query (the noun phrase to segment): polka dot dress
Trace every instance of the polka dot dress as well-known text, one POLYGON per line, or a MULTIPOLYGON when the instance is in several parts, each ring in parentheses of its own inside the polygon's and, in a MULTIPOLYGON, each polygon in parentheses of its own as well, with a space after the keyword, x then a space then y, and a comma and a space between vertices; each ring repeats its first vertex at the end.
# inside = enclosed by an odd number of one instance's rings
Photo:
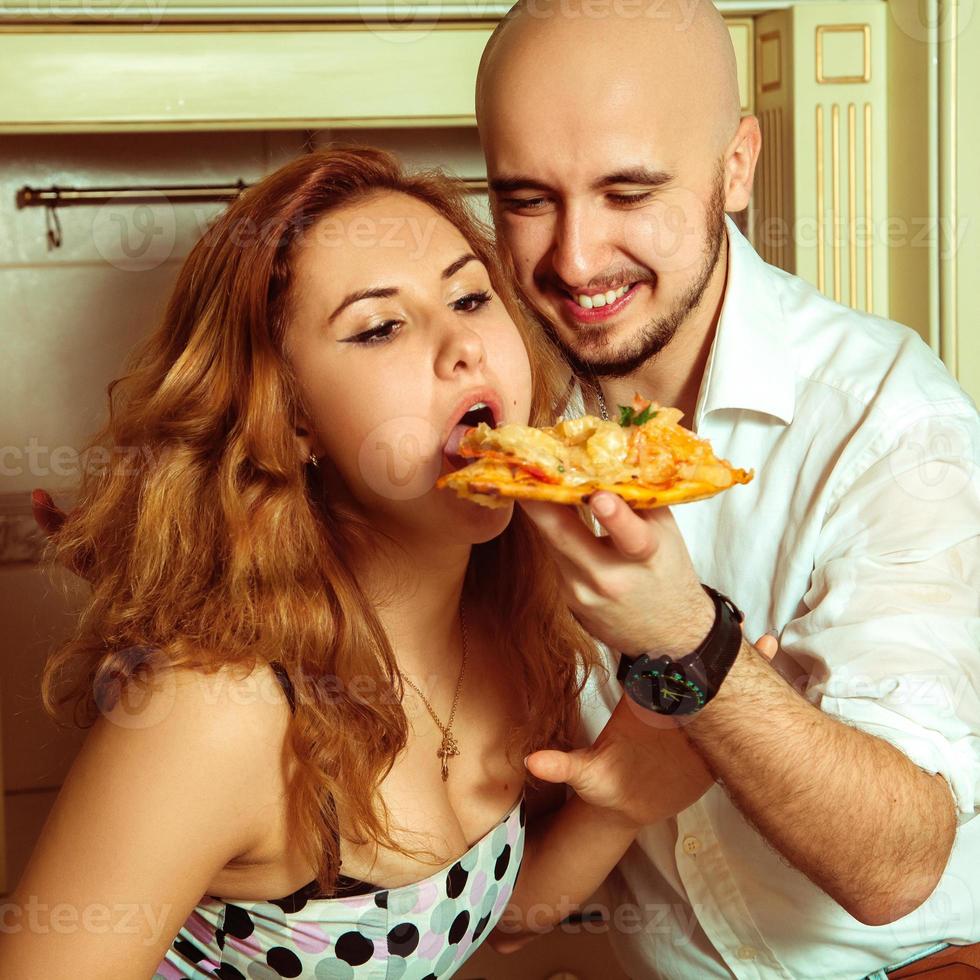
POLYGON ((154 974, 153 980, 212 977, 234 980, 275 980, 298 977, 320 980, 430 980, 451 977, 492 930, 511 894, 523 856, 526 808, 522 797, 501 821, 452 865, 414 884, 345 897, 317 898, 315 881, 289 896, 265 902, 224 900, 207 896, 186 921, 154 974))

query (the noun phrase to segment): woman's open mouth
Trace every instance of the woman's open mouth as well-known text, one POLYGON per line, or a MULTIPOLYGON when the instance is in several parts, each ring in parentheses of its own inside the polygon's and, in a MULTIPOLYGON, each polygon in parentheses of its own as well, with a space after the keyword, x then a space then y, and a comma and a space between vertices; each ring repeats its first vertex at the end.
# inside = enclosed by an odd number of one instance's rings
POLYGON ((561 296, 563 305, 573 319, 581 323, 593 324, 607 320, 617 315, 632 301, 641 283, 636 282, 602 293, 573 295, 563 290, 561 296))
POLYGON ((492 428, 496 428, 497 420, 494 408, 485 401, 478 400, 473 402, 470 406, 459 418, 453 426, 445 443, 443 453, 453 469, 458 469, 473 461, 458 454, 460 442, 467 431, 484 422, 492 428))

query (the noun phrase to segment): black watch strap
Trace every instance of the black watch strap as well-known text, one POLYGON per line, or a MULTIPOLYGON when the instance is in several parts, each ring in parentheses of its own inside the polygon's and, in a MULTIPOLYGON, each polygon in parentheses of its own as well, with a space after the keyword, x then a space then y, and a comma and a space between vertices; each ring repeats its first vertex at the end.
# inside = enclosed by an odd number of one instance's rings
MULTIPOLYGON (((701 584, 705 591, 713 600, 715 608, 715 619, 707 635, 697 648, 689 654, 677 660, 666 657, 658 657, 655 663, 660 673, 671 670, 694 681, 697 687, 704 687, 703 698, 699 698, 701 708, 715 696, 738 654, 741 644, 741 624, 745 616, 729 597, 706 585, 701 584)), ((650 667, 651 661, 644 655, 633 657, 621 655, 616 678, 626 686, 631 668, 640 660, 644 661, 643 667, 650 667)), ((654 710, 658 710, 658 705, 644 705, 654 710)))

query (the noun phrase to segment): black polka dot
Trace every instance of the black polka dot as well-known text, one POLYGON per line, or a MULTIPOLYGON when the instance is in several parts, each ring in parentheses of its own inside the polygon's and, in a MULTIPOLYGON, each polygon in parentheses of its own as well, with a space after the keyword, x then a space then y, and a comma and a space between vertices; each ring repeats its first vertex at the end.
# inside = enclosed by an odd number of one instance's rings
POLYGON ((270 903, 278 907, 287 914, 294 914, 304 909, 310 899, 314 897, 318 891, 317 883, 315 880, 286 896, 270 900, 270 903))
POLYGON ((435 973, 430 973, 421 979, 424 980, 439 980, 435 973))
POLYGON ((521 827, 524 827, 526 823, 526 804, 524 799, 522 799, 519 808, 519 823, 521 827))
POLYGON ((298 977, 302 972, 302 965, 298 957, 290 950, 281 946, 274 946, 266 954, 266 960, 269 966, 277 972, 281 977, 288 978, 298 977))
POLYGON ((184 957, 192 962, 196 963, 205 958, 206 953, 184 938, 179 937, 173 941, 173 947, 183 955, 184 957))
POLYGON ((449 898, 457 898, 462 892, 468 878, 468 873, 458 862, 453 865, 448 874, 446 880, 446 891, 449 898))
POLYGON ((254 924, 245 909, 230 903, 226 905, 223 927, 225 933, 240 939, 245 939, 254 932, 254 924))
POLYGON ((473 938, 474 943, 478 940, 488 925, 493 913, 491 911, 481 918, 474 929, 473 938))
POLYGON ((388 909, 388 890, 382 890, 375 893, 374 900, 377 907, 383 909, 388 909))
POLYGON ((419 942, 419 932, 415 925, 409 922, 405 922, 397 925, 390 930, 387 935, 388 952, 392 955, 406 957, 413 953, 419 942))
POLYGON ((215 932, 215 936, 216 942, 219 948, 223 950, 225 941, 225 931, 220 928, 216 928, 215 932))
POLYGON ((248 980, 243 974, 234 967, 228 964, 221 964, 215 971, 215 975, 223 980, 248 980))
POLYGON ((335 945, 335 951, 337 956, 352 966, 358 966, 368 961, 372 956, 374 949, 374 943, 358 932, 351 931, 340 936, 335 945))
POLYGON ((468 910, 463 910, 455 919, 450 928, 448 935, 448 940, 449 944, 456 944, 463 938, 469 925, 470 917, 468 910))
POLYGON ((510 844, 504 846, 503 850, 496 860, 494 871, 495 880, 501 880, 506 872, 509 865, 511 853, 510 844))

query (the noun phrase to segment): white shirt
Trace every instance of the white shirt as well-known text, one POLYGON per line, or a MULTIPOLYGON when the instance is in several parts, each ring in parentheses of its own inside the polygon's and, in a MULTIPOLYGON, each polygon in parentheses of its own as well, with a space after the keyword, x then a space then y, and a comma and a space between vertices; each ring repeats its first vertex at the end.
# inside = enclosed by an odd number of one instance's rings
MULTIPOLYGON (((919 766, 949 780, 961 820, 952 857, 940 885, 925 906, 893 924, 871 928, 858 922, 765 843, 717 784, 676 818, 645 828, 607 881, 611 939, 626 971, 636 980, 650 978, 771 977, 855 980, 940 941, 980 941, 980 769, 980 422, 972 402, 913 330, 833 303, 802 280, 764 263, 728 219, 728 286, 691 427, 735 466, 756 470, 753 482, 672 510, 701 580, 730 595, 746 615, 745 632, 752 641, 773 627, 797 677, 804 675, 801 693, 822 711, 894 744, 919 766)), ((607 684, 593 678, 583 694, 583 744, 592 743, 621 695, 614 658, 606 651, 612 676, 607 684)), ((579 390, 567 414, 584 411, 579 390)), ((856 782, 874 774, 854 771, 856 782)))

